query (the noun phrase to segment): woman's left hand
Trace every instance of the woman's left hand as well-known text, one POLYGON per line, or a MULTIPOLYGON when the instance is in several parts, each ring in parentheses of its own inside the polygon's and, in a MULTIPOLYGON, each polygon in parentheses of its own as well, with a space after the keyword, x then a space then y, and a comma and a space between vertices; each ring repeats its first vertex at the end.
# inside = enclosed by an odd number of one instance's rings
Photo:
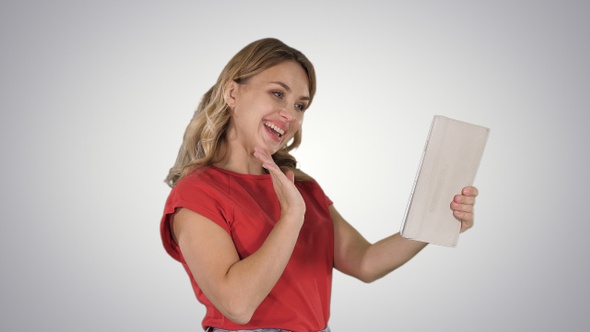
POLYGON ((461 223, 461 227, 460 232, 463 232, 472 227, 474 223, 474 209, 475 199, 478 194, 478 189, 472 186, 467 186, 462 189, 461 194, 455 195, 453 200, 450 205, 451 209, 453 210, 453 214, 461 223))

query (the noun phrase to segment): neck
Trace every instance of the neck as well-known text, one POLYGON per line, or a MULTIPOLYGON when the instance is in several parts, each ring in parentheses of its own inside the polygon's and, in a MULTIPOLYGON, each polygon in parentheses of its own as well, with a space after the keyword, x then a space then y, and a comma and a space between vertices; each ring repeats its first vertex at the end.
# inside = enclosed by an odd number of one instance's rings
POLYGON ((243 147, 230 146, 227 142, 224 142, 218 151, 218 155, 220 158, 218 162, 214 163, 214 166, 237 173, 244 174, 259 175, 265 173, 261 163, 257 158, 253 156, 253 151, 248 151, 243 147))

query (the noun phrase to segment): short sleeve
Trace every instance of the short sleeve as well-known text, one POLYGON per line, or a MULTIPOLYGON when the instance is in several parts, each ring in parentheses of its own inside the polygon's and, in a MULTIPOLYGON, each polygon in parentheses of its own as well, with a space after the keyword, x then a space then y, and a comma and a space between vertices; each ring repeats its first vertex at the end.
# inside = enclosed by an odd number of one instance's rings
POLYGON ((228 211, 228 205, 224 204, 226 193, 224 193, 223 186, 219 186, 219 181, 216 182, 217 185, 212 185, 207 181, 201 177, 189 175, 182 179, 171 191, 166 202, 160 225, 160 231, 163 244, 168 254, 178 261, 183 262, 182 255, 178 246, 173 240, 170 225, 170 217, 178 208, 187 208, 209 219, 221 227, 230 234, 230 227, 228 224, 231 217, 231 211, 228 211))

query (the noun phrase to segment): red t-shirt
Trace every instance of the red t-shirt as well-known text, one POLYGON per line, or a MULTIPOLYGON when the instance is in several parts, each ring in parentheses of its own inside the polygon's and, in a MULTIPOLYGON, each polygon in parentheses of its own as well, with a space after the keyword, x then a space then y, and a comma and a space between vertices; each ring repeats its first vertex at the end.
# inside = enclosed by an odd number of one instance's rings
POLYGON ((168 218, 177 208, 184 207, 198 213, 219 225, 230 235, 241 258, 246 258, 260 247, 280 217, 280 206, 273 187, 270 175, 256 175, 240 174, 214 167, 208 167, 193 172, 181 179, 172 190, 166 203, 161 224, 161 235, 165 249, 172 257, 182 263, 189 276, 197 299, 206 306, 206 315, 203 321, 203 328, 211 326, 229 330, 236 329, 278 328, 296 331, 318 331, 326 328, 330 313, 330 304, 334 248, 333 226, 329 211, 329 207, 332 203, 315 181, 298 181, 294 184, 299 190, 306 204, 305 220, 291 258, 278 282, 266 298, 259 306, 248 324, 239 325, 224 317, 205 296, 196 283, 185 261, 179 248, 171 238, 168 218))

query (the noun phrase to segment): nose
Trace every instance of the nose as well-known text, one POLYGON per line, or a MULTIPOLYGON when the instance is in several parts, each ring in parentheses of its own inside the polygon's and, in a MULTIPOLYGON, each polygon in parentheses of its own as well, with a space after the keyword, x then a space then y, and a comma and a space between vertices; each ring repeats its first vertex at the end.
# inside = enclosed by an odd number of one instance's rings
POLYGON ((288 122, 292 122, 296 118, 294 112, 296 111, 290 111, 284 108, 282 108, 279 112, 279 116, 288 122))

